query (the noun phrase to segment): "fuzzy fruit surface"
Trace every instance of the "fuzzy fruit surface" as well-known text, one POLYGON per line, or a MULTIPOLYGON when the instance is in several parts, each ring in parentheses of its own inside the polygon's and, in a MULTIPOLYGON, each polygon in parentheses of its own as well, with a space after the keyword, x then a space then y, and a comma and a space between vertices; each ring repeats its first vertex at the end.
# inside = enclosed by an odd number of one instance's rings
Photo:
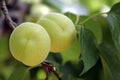
POLYGON ((69 18, 64 15, 60 13, 50 13, 40 18, 37 23, 41 25, 45 28, 49 35, 51 40, 51 50, 49 51, 54 52, 62 52, 66 50, 71 47, 71 46, 73 43, 75 39, 76 32, 75 27, 73 23, 69 18))
POLYGON ((37 24, 29 22, 24 22, 26 23, 23 23, 17 27, 15 28, 10 37, 9 44, 10 49, 11 53, 12 54, 14 58, 23 63, 26 65, 31 66, 35 66, 39 64, 45 60, 48 55, 48 54, 50 50, 50 45, 51 43, 50 38, 46 30, 41 26, 37 24))

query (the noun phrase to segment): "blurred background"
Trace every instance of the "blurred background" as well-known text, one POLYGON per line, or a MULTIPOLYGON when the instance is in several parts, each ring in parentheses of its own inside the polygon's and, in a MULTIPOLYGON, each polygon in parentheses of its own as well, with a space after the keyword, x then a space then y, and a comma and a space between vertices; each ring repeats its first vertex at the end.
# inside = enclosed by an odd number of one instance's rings
MULTIPOLYGON (((42 16, 50 12, 57 12, 62 13, 64 14, 69 12, 70 13, 80 16, 88 16, 92 14, 101 12, 105 12, 109 11, 112 5, 120 1, 118 0, 6 0, 9 13, 13 21, 18 25, 24 22, 28 21, 35 22, 42 16)), ((59 54, 61 53, 55 54, 50 54, 47 60, 48 60, 54 64, 58 69, 58 73, 62 76, 63 80, 84 80, 84 78, 84 76, 83 75, 83 79, 78 76, 81 71, 83 67, 83 64, 81 60, 79 60, 80 54, 80 47, 78 43, 77 45, 77 41, 76 41, 71 49, 71 50, 62 53, 69 53, 69 56, 73 56, 68 58, 68 54, 64 55, 59 54), (75 56, 71 53, 77 53, 75 56)), ((14 59, 11 55, 9 51, 9 37, 12 31, 12 30, 7 24, 4 19, 4 16, 0 10, 0 80, 7 80, 11 74, 15 69, 16 68, 16 64, 20 64, 19 62, 14 59)), ((45 73, 43 69, 44 68, 39 67, 32 70, 31 69, 31 74, 35 75, 33 76, 31 76, 33 80, 45 80, 45 73)), ((99 77, 92 76, 93 78, 89 79, 85 79, 86 80, 105 80, 103 79, 96 79, 99 77)), ((50 75, 50 80, 56 80, 56 78, 52 75, 50 75)), ((94 74, 97 72, 93 72, 97 69, 96 68, 92 68, 94 69, 90 71, 94 74)), ((96 64, 97 68, 101 69, 101 66, 98 66, 101 64, 96 64)), ((98 74, 102 73, 102 69, 101 72, 98 74)), ((92 77, 91 76, 88 77, 88 78, 92 77)), ((87 73, 90 75, 89 72, 87 73)))

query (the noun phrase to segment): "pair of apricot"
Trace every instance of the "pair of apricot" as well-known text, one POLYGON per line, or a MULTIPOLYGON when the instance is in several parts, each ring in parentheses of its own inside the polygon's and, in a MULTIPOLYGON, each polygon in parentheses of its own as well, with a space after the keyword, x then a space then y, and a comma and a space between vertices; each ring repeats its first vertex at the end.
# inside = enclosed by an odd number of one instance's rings
POLYGON ((17 27, 15 28, 10 37, 9 43, 10 49, 11 52, 14 58, 23 63, 29 66, 34 66, 39 64, 45 60, 48 55, 49 52, 62 52, 70 48, 73 43, 75 38, 76 32, 73 22, 67 17, 62 14, 58 13, 50 13, 40 18, 37 23, 27 22, 25 22, 21 24, 17 27))

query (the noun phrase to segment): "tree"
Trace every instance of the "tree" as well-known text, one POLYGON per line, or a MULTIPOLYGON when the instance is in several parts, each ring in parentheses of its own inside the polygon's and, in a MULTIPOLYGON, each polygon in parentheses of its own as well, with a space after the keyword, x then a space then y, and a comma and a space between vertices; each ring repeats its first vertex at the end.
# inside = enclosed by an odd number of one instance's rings
POLYGON ((92 1, 84 0, 71 0, 66 2, 70 4, 63 3, 63 1, 57 0, 22 0, 24 1, 18 0, 1 0, 0 3, 1 12, 0 13, 0 67, 0 80, 58 80, 111 80, 119 80, 120 78, 120 68, 119 70, 120 64, 120 49, 120 27, 119 29, 120 24, 119 19, 120 21, 120 9, 119 11, 120 4, 117 0, 113 0, 109 1, 108 0, 100 1, 96 0, 92 1), (25 65, 13 58, 14 57, 10 54, 9 47, 9 39, 10 35, 16 27, 17 26, 27 21, 28 22, 36 23, 37 20, 44 15, 51 12, 56 12, 62 14, 66 16, 74 23, 76 30, 76 36, 75 40, 73 44, 68 50, 61 52, 49 52, 49 54, 45 61, 40 64, 39 65, 30 67, 25 65), (106 7, 111 10, 105 12, 101 12, 101 10, 106 8, 106 7), (75 6, 71 5, 76 1, 75 6), (81 4, 83 5, 85 6, 81 6, 81 4))

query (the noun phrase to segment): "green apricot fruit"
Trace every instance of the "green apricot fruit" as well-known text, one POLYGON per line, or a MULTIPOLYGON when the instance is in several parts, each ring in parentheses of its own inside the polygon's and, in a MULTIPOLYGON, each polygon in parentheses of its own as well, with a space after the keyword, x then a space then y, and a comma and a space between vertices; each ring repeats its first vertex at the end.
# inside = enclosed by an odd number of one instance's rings
POLYGON ((12 54, 14 58, 23 63, 26 65, 31 66, 35 66, 39 64, 45 60, 48 55, 48 54, 50 50, 51 43, 50 38, 46 30, 41 26, 35 23, 27 22, 20 24, 19 26, 15 28, 10 37, 9 44, 10 49, 11 53, 12 54))
POLYGON ((73 23, 69 18, 64 15, 60 13, 48 13, 48 14, 40 18, 37 23, 41 25, 45 28, 49 35, 51 40, 51 50, 49 51, 54 52, 62 52, 66 50, 71 47, 71 46, 73 43, 75 39, 76 33, 75 27, 73 23))

